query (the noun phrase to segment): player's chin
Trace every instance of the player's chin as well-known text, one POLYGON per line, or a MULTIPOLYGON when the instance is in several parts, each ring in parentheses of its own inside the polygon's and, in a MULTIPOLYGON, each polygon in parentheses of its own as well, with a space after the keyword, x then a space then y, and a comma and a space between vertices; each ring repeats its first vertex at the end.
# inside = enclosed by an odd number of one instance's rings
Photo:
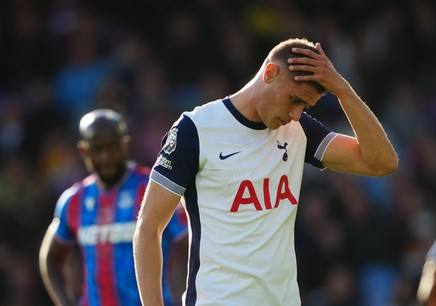
POLYGON ((100 175, 101 176, 108 177, 115 176, 116 172, 117 174, 118 169, 114 167, 102 167, 97 170, 97 171, 100 175))
POLYGON ((97 172, 102 181, 107 182, 113 182, 119 179, 120 177, 120 172, 118 168, 116 167, 102 167, 98 169, 97 172))
POLYGON ((113 186, 117 184, 120 179, 120 176, 118 175, 102 175, 100 174, 99 176, 101 181, 107 185, 109 186, 113 186))
POLYGON ((287 123, 279 119, 278 119, 276 120, 275 120, 271 122, 267 125, 269 129, 274 130, 278 129, 281 126, 286 124, 287 123))

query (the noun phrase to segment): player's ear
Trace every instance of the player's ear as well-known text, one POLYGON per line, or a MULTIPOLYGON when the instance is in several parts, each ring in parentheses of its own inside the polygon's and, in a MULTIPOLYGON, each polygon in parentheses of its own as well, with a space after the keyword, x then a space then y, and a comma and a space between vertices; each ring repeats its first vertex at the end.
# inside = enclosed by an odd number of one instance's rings
POLYGON ((122 144, 129 149, 130 149, 131 142, 131 138, 130 135, 126 135, 122 137, 122 144))
POLYGON ((268 63, 265 68, 264 71, 263 76, 263 80, 268 84, 270 84, 279 74, 280 73, 279 68, 276 64, 272 63, 268 63))
POLYGON ((84 157, 87 155, 88 143, 86 141, 82 140, 81 140, 77 142, 77 148, 81 157, 83 158, 84 157))
POLYGON ((123 143, 128 144, 130 144, 131 140, 131 139, 130 135, 126 135, 122 137, 122 139, 123 143))

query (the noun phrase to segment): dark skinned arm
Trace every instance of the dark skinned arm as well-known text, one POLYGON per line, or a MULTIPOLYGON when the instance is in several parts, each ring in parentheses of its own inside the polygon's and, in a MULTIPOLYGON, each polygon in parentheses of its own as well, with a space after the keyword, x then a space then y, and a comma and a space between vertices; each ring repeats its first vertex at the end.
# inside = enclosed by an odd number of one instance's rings
POLYGON ((75 274, 68 275, 66 272, 70 264, 69 260, 74 250, 74 245, 69 245, 61 242, 55 239, 55 232, 59 221, 55 218, 48 228, 42 242, 39 255, 39 262, 41 277, 48 293, 53 302, 57 306, 72 306, 76 305, 74 295, 72 291, 73 287, 68 277, 75 274))

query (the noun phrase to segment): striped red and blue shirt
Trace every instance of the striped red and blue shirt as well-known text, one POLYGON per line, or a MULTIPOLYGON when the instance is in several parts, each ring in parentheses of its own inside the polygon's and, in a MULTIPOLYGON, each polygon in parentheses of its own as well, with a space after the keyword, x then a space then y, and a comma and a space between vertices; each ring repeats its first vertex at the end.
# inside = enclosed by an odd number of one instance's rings
MULTIPOLYGON (((82 181, 75 184, 64 192, 59 199, 55 211, 55 215, 60 221, 56 234, 56 238, 66 243, 77 243, 81 251, 83 263, 83 282, 80 306, 96 306, 141 305, 134 268, 132 240, 135 229, 137 216, 149 178, 150 169, 132 163, 120 184, 109 190, 102 189, 98 184, 95 174, 90 175, 82 181)), ((164 261, 164 276, 166 272, 170 242, 182 236, 187 230, 186 226, 176 213, 164 232, 162 245, 164 261)), ((164 277, 163 286, 165 305, 172 305, 170 291, 164 277)))

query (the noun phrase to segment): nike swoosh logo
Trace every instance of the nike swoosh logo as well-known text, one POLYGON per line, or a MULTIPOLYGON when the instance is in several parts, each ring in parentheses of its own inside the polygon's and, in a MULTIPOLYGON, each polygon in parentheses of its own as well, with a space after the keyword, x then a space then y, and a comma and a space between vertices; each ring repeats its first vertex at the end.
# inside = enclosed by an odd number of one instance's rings
POLYGON ((232 156, 242 152, 243 151, 239 151, 237 152, 231 153, 227 155, 223 155, 222 152, 220 153, 219 158, 222 160, 224 160, 232 156))

